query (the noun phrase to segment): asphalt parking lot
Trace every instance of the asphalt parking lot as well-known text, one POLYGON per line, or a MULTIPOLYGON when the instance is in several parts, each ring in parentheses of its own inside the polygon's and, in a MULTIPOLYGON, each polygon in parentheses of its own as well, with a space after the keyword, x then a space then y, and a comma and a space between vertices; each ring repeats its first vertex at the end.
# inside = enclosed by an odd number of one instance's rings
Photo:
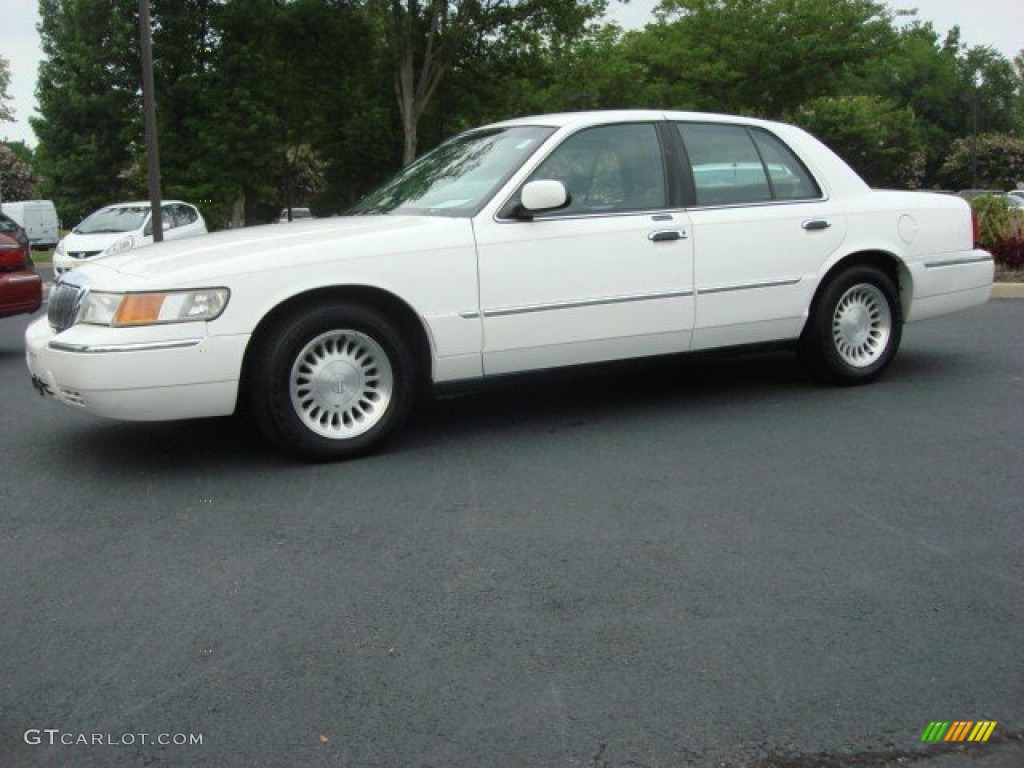
POLYGON ((967 313, 907 327, 901 353, 885 380, 865 388, 815 387, 787 353, 661 364, 533 381, 431 404, 387 453, 349 464, 309 467, 281 459, 233 418, 150 425, 99 421, 37 396, 27 381, 21 337, 27 318, 0 320, 0 457, 0 766, 777 766, 903 765, 999 767, 1024 765, 1024 528, 1021 500, 1024 448, 1024 301, 995 301, 967 313), (920 741, 930 721, 997 721, 990 741, 970 746, 920 741))

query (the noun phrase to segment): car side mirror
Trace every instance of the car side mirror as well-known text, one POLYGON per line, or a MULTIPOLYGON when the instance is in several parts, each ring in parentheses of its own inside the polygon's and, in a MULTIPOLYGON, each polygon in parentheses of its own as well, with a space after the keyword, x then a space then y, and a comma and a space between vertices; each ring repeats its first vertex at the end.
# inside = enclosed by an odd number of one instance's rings
POLYGON ((543 179, 529 182, 522 187, 520 195, 520 203, 517 207, 516 212, 517 217, 529 219, 536 215, 550 212, 567 207, 571 201, 571 197, 564 183, 557 180, 543 179))

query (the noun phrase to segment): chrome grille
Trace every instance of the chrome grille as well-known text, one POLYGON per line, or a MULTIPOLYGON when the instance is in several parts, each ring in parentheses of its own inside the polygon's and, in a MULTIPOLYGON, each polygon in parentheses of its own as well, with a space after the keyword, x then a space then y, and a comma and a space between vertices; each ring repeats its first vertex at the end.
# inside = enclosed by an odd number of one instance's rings
POLYGON ((48 305, 48 322, 56 332, 62 332, 74 324, 81 300, 86 291, 84 287, 58 280, 50 294, 48 305))
POLYGON ((82 251, 68 252, 69 256, 74 259, 87 259, 97 255, 102 251, 82 251))

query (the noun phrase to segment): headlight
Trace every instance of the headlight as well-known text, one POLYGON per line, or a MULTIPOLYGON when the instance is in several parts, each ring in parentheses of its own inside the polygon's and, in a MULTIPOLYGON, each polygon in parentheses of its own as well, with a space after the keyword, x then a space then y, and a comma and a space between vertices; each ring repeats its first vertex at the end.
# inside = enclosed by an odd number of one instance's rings
POLYGON ((129 235, 120 239, 111 245, 104 249, 101 255, 110 255, 129 250, 134 247, 134 240, 133 236, 129 235))
POLYGON ((139 293, 127 293, 89 292, 83 300, 78 316, 78 322, 82 323, 118 327, 202 321, 209 321, 217 318, 226 306, 230 293, 227 287, 195 290, 139 293))

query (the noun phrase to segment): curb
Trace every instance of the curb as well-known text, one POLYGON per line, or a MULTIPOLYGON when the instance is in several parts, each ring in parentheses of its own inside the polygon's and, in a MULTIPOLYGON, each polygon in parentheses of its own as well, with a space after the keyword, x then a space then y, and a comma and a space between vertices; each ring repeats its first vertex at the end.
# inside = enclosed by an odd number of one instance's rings
POLYGON ((992 288, 991 299, 1024 299, 1024 283, 994 283, 992 288))

